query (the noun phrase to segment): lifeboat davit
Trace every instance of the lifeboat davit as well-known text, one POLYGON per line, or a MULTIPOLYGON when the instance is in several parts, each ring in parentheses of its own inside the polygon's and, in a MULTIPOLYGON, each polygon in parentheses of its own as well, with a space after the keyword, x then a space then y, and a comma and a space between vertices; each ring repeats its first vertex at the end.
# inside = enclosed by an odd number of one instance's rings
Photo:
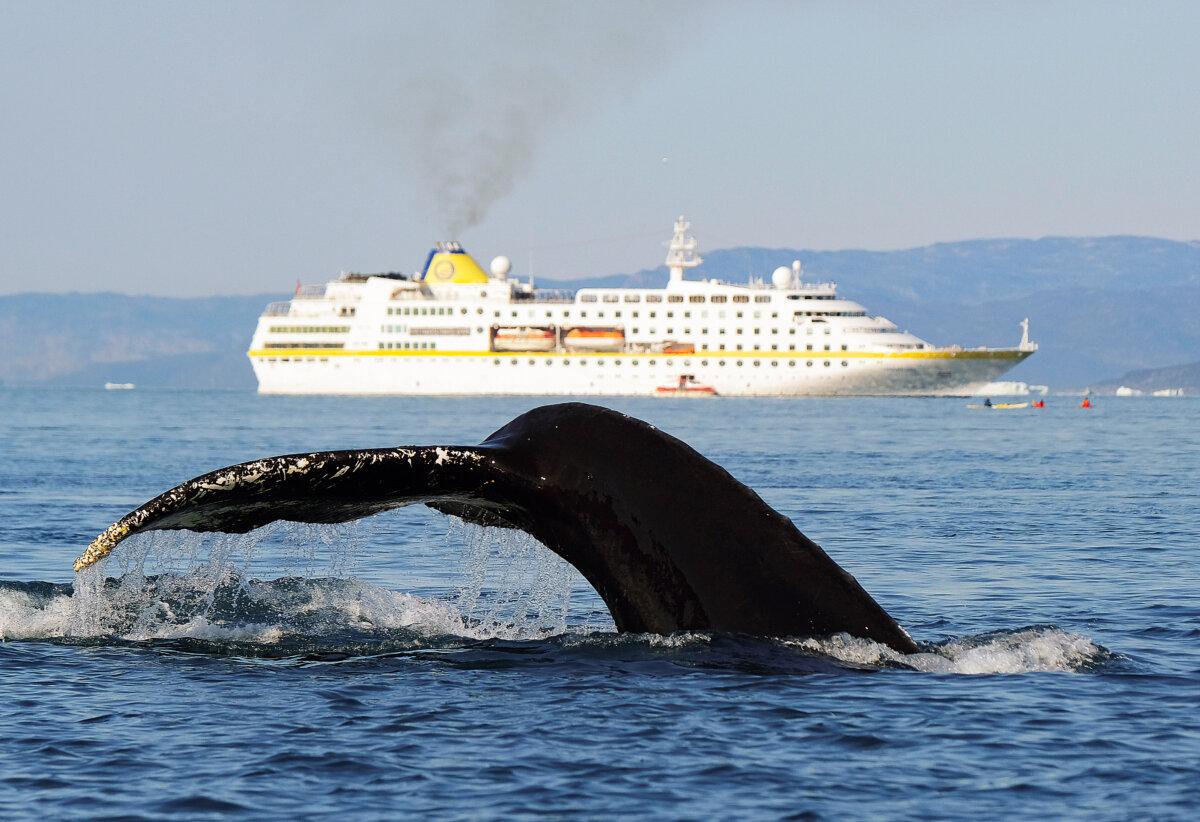
POLYGON ((604 352, 619 352, 623 350, 625 345, 625 335, 623 329, 608 327, 577 327, 569 330, 563 335, 563 346, 568 349, 604 352))
POLYGON ((555 346, 555 333, 553 327, 538 327, 517 326, 496 328, 493 337, 493 351, 534 351, 541 352, 553 350, 555 346))

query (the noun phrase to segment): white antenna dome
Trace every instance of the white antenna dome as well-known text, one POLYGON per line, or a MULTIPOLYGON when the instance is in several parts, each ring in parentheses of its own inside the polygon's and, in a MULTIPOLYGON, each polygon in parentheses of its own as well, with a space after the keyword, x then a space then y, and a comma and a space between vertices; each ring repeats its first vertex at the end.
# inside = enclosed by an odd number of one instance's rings
POLYGON ((490 272, 495 279, 502 280, 506 279, 511 270, 511 261, 507 256, 501 255, 496 257, 491 261, 490 268, 490 272))
POLYGON ((772 281, 775 287, 781 289, 786 289, 791 285, 793 277, 793 271, 790 267, 784 266, 780 266, 774 270, 772 277, 772 281))

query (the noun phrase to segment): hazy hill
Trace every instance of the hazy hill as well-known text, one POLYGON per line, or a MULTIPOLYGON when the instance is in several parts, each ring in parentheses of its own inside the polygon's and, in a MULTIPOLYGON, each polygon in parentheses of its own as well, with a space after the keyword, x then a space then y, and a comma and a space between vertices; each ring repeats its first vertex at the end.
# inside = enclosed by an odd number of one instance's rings
MULTIPOLYGON (((694 275, 744 282, 748 276, 769 277, 773 268, 801 258, 808 279, 836 280, 843 294, 936 344, 1015 345, 1019 338, 1018 321, 1028 315, 1041 350, 1013 373, 1014 378, 1061 387, 1084 387, 1123 372, 1194 360, 1200 348, 1200 244, 1139 237, 965 241, 897 251, 815 251, 788 249, 739 248, 710 251, 694 275)), ((0 297, 0 379, 7 383, 97 385, 107 381, 186 387, 253 387, 254 381, 244 354, 258 314, 273 295, 179 299, 101 294, 23 294, 0 297)), ((540 288, 573 288, 585 285, 662 286, 668 276, 664 267, 634 273, 571 281, 538 279, 540 288)))
POLYGON ((1162 389, 1183 388, 1188 395, 1200 395, 1200 361, 1189 364, 1131 371, 1118 378, 1104 381, 1093 386, 1098 392, 1105 393, 1114 391, 1122 385, 1148 393, 1162 389))
POLYGON ((108 381, 160 386, 205 388, 218 387, 254 389, 255 381, 245 353, 259 313, 276 295, 235 296, 183 299, 102 293, 36 294, 0 295, 0 349, 6 355, 0 359, 0 380, 8 384, 38 384, 99 386, 108 381))

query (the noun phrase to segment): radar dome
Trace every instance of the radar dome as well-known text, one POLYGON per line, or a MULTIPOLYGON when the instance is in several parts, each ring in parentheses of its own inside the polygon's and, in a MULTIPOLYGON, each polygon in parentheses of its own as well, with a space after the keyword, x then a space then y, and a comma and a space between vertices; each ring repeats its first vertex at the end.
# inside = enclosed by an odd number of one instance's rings
POLYGON ((494 258, 491 262, 490 267, 490 271, 493 277, 499 280, 505 280, 511 270, 511 262, 507 256, 501 255, 494 258))
POLYGON ((772 281, 776 288, 783 289, 787 288, 791 285, 793 277, 793 273, 792 269, 786 266, 780 266, 774 270, 772 277, 772 281))

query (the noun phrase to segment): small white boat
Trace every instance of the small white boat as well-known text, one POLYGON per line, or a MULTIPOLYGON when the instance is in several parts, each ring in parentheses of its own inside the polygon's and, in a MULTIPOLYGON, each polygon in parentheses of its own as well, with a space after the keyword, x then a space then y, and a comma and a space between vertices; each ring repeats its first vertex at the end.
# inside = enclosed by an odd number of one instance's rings
POLYGON ((105 390, 131 390, 135 388, 135 383, 120 383, 106 382, 104 386, 105 390))

